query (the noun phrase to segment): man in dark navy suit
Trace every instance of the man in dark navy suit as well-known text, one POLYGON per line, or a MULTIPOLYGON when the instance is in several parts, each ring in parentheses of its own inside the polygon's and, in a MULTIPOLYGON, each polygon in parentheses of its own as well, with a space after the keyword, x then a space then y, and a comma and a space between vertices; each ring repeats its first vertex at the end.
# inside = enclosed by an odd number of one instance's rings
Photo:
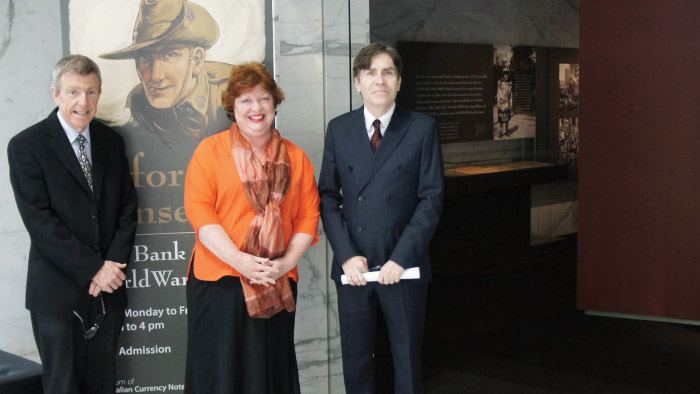
POLYGON ((378 313, 382 313, 387 325, 395 371, 394 384, 396 393, 423 393, 420 356, 423 334, 428 283, 431 278, 429 244, 441 215, 443 203, 443 166, 437 122, 433 118, 395 104, 394 100, 400 88, 402 63, 398 51, 381 43, 372 43, 361 50, 355 59, 353 69, 355 86, 363 99, 363 107, 333 119, 328 126, 319 183, 324 228, 334 253, 331 278, 335 280, 338 296, 345 387, 347 393, 376 393, 374 357, 378 313), (420 271, 420 280, 400 280, 404 270, 417 266, 420 271), (378 281, 368 283, 362 274, 370 270, 378 270, 378 281), (341 285, 341 274, 346 275, 350 285, 341 285))
POLYGON ((124 285, 126 264, 130 256, 135 236, 137 200, 125 153, 123 139, 114 131, 94 119, 101 90, 101 78, 98 66, 86 56, 73 55, 62 58, 54 67, 52 93, 58 107, 48 117, 14 136, 8 144, 10 178, 19 212, 30 236, 26 305, 29 310, 35 338, 42 363, 44 393, 57 394, 113 394, 115 389, 117 339, 121 330, 127 300, 124 285))

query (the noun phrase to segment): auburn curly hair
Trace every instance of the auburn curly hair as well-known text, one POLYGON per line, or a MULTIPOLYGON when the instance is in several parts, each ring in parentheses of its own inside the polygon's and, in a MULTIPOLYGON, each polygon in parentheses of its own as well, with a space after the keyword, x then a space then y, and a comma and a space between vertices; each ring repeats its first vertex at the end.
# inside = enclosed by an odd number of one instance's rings
POLYGON ((222 101, 223 107, 230 119, 235 122, 234 111, 234 102, 236 98, 242 94, 254 89, 257 85, 261 85, 272 95, 275 108, 283 101, 285 97, 283 92, 277 85, 274 79, 265 66, 258 62, 250 62, 234 66, 231 72, 227 88, 222 94, 222 101))

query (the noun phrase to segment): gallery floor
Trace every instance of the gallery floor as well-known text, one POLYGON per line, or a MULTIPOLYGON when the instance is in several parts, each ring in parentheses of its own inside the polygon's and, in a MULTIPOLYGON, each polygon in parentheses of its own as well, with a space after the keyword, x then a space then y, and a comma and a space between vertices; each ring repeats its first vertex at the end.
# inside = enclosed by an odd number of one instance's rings
POLYGON ((427 355, 426 393, 435 394, 611 394, 615 393, 646 394, 681 394, 700 393, 700 328, 660 323, 587 316, 575 313, 565 313, 533 321, 520 323, 501 329, 475 335, 440 355, 427 355))
MULTIPOLYGON (((694 326, 587 315, 575 308, 576 238, 571 237, 555 243, 533 247, 529 256, 513 260, 494 269, 452 278, 439 278, 433 283, 440 283, 447 291, 431 290, 428 323, 424 353, 424 370, 426 394, 588 394, 667 394, 700 393, 700 327, 694 326)), ((391 392, 391 381, 380 381, 381 392, 391 392)))

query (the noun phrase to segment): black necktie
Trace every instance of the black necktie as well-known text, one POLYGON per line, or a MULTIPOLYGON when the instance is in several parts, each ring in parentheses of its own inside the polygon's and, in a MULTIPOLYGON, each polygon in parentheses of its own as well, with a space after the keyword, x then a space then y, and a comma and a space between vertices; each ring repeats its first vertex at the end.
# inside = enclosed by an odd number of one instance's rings
POLYGON ((379 119, 375 119, 372 125, 374 129, 374 132, 371 139, 371 146, 374 153, 376 153, 376 151, 381 143, 382 137, 380 130, 380 127, 381 123, 379 119))
POLYGON ((93 182, 90 162, 87 156, 85 143, 87 139, 80 133, 77 138, 79 145, 79 159, 80 165, 85 176, 91 191, 93 191, 93 182))

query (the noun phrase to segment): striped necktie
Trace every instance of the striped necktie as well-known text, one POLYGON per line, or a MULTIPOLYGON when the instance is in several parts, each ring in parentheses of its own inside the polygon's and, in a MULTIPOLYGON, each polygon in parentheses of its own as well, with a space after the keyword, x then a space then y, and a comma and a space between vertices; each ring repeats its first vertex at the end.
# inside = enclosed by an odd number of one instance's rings
POLYGON ((380 130, 380 127, 381 123, 379 119, 375 119, 372 125, 374 129, 374 132, 371 138, 371 146, 374 154, 376 151, 381 143, 382 137, 380 130))

